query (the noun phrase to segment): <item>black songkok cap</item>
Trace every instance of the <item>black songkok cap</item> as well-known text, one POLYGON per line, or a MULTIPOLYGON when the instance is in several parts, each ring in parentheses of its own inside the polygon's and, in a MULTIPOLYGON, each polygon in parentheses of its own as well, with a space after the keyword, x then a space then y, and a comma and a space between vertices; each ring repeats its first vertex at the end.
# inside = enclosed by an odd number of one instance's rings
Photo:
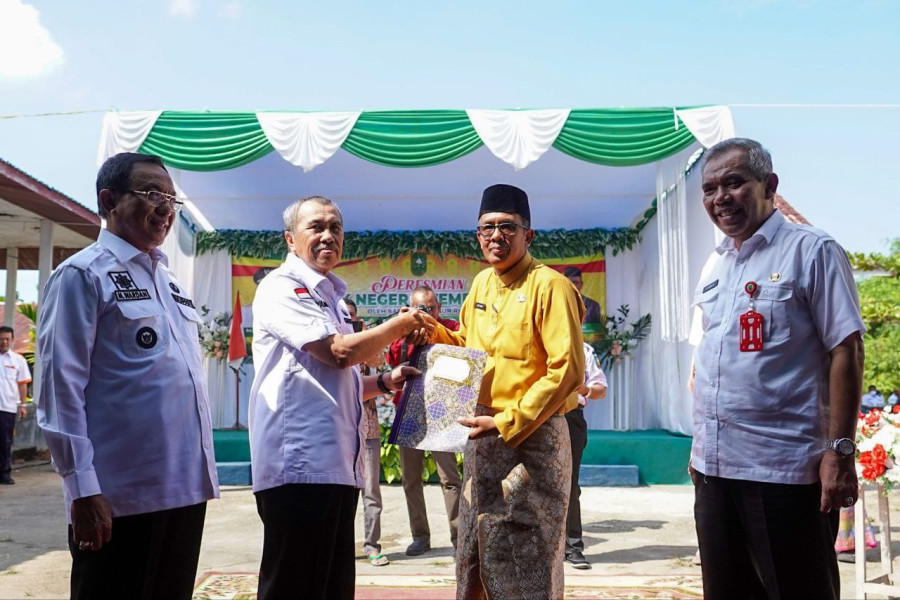
POLYGON ((497 212, 501 212, 520 215, 526 221, 530 223, 530 212, 527 194, 522 190, 514 186, 506 184, 495 184, 485 189, 483 193, 481 204, 479 212, 479 217, 486 213, 497 212))

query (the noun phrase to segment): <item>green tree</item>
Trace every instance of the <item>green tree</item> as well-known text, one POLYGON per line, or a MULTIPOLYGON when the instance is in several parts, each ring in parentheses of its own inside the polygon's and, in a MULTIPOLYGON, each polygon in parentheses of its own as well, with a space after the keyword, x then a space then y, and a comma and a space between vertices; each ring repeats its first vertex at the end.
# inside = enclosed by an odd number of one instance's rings
POLYGON ((850 258, 853 268, 858 271, 881 271, 885 275, 870 277, 858 282, 862 316, 868 330, 864 337, 866 357, 864 375, 864 387, 874 385, 886 395, 893 389, 900 389, 900 237, 892 242, 889 254, 874 253, 868 254, 851 253, 850 258))

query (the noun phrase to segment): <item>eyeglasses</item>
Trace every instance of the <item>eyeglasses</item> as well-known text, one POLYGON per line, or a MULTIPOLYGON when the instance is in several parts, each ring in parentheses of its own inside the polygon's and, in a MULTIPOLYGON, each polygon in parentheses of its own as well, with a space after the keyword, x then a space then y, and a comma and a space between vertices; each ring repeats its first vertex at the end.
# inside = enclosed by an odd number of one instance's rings
POLYGON ((492 237, 497 228, 503 236, 511 236, 515 234, 518 228, 529 229, 528 227, 512 222, 500 222, 502 223, 478 225, 476 228, 477 233, 483 238, 487 239, 492 237))
POLYGON ((175 212, 181 210, 183 203, 176 196, 168 194, 155 190, 146 191, 136 190, 127 190, 131 193, 142 196, 144 200, 154 207, 158 207, 167 202, 175 212))

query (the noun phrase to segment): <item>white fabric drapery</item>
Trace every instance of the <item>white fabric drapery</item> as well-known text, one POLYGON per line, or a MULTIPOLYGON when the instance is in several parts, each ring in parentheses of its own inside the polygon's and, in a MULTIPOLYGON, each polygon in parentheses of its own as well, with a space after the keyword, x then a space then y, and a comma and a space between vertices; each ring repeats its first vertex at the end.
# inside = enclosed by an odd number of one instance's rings
POLYGON ((154 110, 152 111, 137 111, 107 112, 103 119, 101 135, 97 155, 97 164, 101 165, 109 157, 122 152, 136 152, 141 146, 163 110, 154 110))
POLYGON ((676 125, 679 118, 695 137, 706 149, 718 143, 736 136, 733 117, 729 107, 725 106, 713 106, 708 107, 680 110, 675 109, 676 125))
POLYGON ((690 284, 687 263, 688 242, 686 234, 686 198, 684 180, 686 164, 685 151, 656 163, 656 180, 659 256, 659 282, 661 298, 659 325, 662 339, 666 341, 682 341, 688 336, 689 324, 690 284))
POLYGON ((479 110, 471 109, 466 111, 469 119, 480 138, 493 154, 517 170, 521 170, 541 157, 551 147, 569 116, 570 109, 528 110, 479 110))
POLYGON ((324 163, 340 148, 353 128, 360 114, 360 110, 353 112, 257 112, 256 116, 269 142, 285 160, 307 172, 324 163))

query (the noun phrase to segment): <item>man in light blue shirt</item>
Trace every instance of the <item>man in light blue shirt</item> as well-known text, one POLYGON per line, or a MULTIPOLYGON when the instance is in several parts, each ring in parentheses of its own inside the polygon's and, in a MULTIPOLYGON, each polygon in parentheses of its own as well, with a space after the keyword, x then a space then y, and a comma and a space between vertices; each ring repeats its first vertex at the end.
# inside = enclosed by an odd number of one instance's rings
POLYGON ((423 314, 409 308, 377 327, 355 333, 345 301, 346 284, 330 271, 341 261, 344 233, 342 216, 336 204, 324 197, 310 197, 294 203, 284 211, 285 238, 290 251, 284 263, 261 280, 253 302, 253 355, 256 372, 250 395, 249 419, 253 487, 265 532, 258 595, 261 600, 288 598, 353 599, 355 583, 355 539, 353 529, 359 490, 364 487, 365 427, 362 399, 400 389, 407 375, 419 372, 407 365, 379 375, 362 376, 357 365, 375 357, 388 343, 408 335, 411 342, 424 342, 433 326, 423 314))
POLYGON ((773 204, 778 181, 768 152, 755 140, 731 139, 708 149, 702 173, 703 204, 712 221, 726 236, 707 263, 695 292, 701 336, 693 357, 694 435, 690 468, 695 487, 695 514, 706 598, 839 598, 840 581, 834 549, 840 507, 854 505, 858 491, 854 454, 863 358, 862 323, 856 287, 845 251, 822 230, 787 222, 773 204))
POLYGON ((124 152, 108 159, 97 174, 98 210, 108 223, 96 242, 61 264, 51 276, 43 293, 37 339, 43 376, 37 396, 38 418, 51 452, 54 468, 61 475, 69 523, 69 546, 72 557, 71 598, 191 598, 208 499, 219 497, 205 374, 202 368, 198 339, 199 318, 190 297, 167 266, 166 256, 158 249, 169 232, 180 204, 172 181, 158 157, 124 152))

